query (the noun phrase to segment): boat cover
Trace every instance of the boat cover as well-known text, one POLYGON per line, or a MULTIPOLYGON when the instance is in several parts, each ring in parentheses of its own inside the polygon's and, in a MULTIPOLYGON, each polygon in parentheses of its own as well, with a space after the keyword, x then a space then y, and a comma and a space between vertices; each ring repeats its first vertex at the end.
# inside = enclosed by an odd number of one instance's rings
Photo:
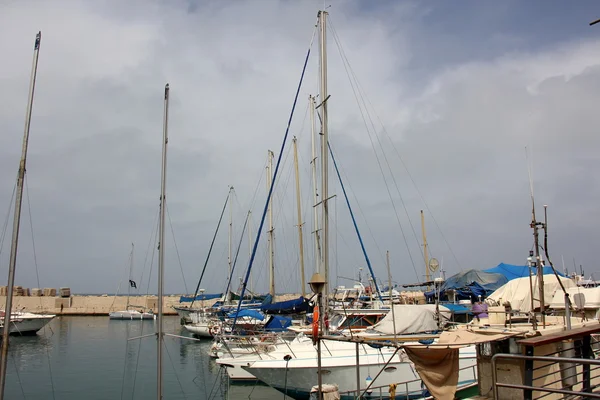
POLYGON ((197 295, 196 297, 192 296, 181 296, 179 301, 180 303, 197 301, 210 300, 218 298, 220 298, 224 295, 221 293, 219 294, 205 294, 197 295))
MULTIPOLYGON (((513 310, 517 310, 521 312, 526 313, 531 311, 531 292, 530 288, 529 277, 522 277, 510 281, 498 289, 488 297, 487 302, 493 304, 503 305, 506 301, 510 302, 513 310)), ((547 277, 544 281, 544 304, 547 305, 551 304, 553 297, 558 290, 561 290, 559 283, 555 277, 547 277)), ((537 275, 532 278, 533 293, 535 293, 534 300, 534 307, 538 308, 540 304, 538 297, 539 290, 538 279, 537 275)), ((567 289, 577 286, 570 278, 560 277, 560 279, 565 288, 567 289)))
MULTIPOLYGON (((442 285, 440 289, 440 297, 444 297, 447 290, 454 290, 458 299, 463 298, 470 299, 473 297, 477 298, 478 296, 485 297, 509 281, 503 274, 497 273, 493 273, 472 269, 466 271, 456 274, 447 279, 442 285)), ((430 291, 425 293, 426 297, 430 298, 436 295, 435 291, 430 291)))
MULTIPOLYGON (((504 275, 509 281, 513 279, 529 276, 528 266, 523 266, 500 263, 495 267, 488 269, 484 270, 484 272, 493 273, 498 273, 504 275)), ((552 268, 549 266, 543 266, 543 275, 553 274, 552 268)), ((564 276, 563 274, 557 271, 559 276, 564 276)))
MULTIPOLYGON (((393 314, 391 311, 379 322, 372 327, 372 329, 387 335, 394 334, 394 315, 395 317, 395 330, 396 334, 408 334, 429 332, 433 332, 438 330, 437 318, 435 305, 428 304, 426 305, 394 305, 393 314)), ((451 316, 451 311, 447 308, 440 305, 439 310, 443 321, 448 321, 451 316)))
POLYGON ((252 309, 243 309, 238 312, 239 313, 234 312, 227 314, 228 318, 243 317, 248 317, 256 319, 261 321, 265 318, 263 314, 256 310, 252 309))
POLYGON ((299 298, 291 300, 261 305, 261 310, 267 314, 297 314, 309 311, 309 304, 308 300, 301 296, 299 298))
POLYGON ((281 332, 285 331, 288 327, 292 325, 292 317, 287 317, 272 315, 269 320, 265 325, 265 330, 272 332, 281 332))

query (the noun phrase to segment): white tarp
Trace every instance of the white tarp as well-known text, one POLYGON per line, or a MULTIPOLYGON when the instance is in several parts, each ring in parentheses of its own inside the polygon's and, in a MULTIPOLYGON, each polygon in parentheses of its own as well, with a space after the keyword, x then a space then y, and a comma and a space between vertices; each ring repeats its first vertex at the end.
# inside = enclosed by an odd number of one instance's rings
MULTIPOLYGON (((496 290, 485 300, 489 303, 495 303, 502 306, 504 302, 510 302, 512 309, 526 313, 531 311, 531 293, 529 277, 524 277, 512 280, 496 290)), ((544 304, 549 305, 557 291, 562 291, 562 290, 555 276, 544 275, 544 304)), ((534 300, 534 308, 540 307, 539 296, 539 290, 538 279, 537 275, 531 278, 533 286, 534 300)), ((562 283, 566 289, 577 286, 570 278, 559 277, 562 283)))
MULTIPOLYGON (((575 307, 579 308, 581 300, 583 300, 583 308, 588 309, 600 309, 600 287, 591 288, 575 287, 567 288, 571 302, 575 307)), ((557 291, 554 296, 549 306, 555 309, 565 309, 564 297, 564 293, 561 291, 557 291)))
MULTIPOLYGON (((394 305, 393 311, 388 312, 386 316, 378 323, 371 328, 384 334, 394 334, 394 324, 393 317, 395 317, 396 334, 410 334, 435 331, 439 329, 436 314, 436 306, 431 304, 424 305, 394 305)), ((443 322, 442 327, 445 325, 445 321, 448 321, 451 316, 451 312, 447 307, 439 306, 439 312, 443 322)))

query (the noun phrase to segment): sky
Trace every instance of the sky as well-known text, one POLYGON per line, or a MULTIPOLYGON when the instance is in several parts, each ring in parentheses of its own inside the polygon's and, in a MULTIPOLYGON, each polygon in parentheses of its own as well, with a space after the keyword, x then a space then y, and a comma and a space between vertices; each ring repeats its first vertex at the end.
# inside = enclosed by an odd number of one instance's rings
MULTIPOLYGON (((159 201, 164 84, 170 85, 165 282, 166 293, 193 293, 201 272, 230 186, 235 189, 220 227, 201 287, 210 293, 223 292, 227 275, 228 227, 231 212, 233 253, 241 246, 233 279, 234 289, 248 266, 250 241, 255 242, 266 201, 267 149, 282 157, 272 199, 276 292, 301 292, 296 194, 291 138, 297 136, 306 281, 315 271, 314 208, 311 168, 311 130, 308 96, 319 94, 319 47, 314 25, 323 1, 256 0, 252 1, 30 1, 0 0, 0 240, 0 281, 7 281, 13 213, 11 208, 21 148, 35 33, 43 31, 32 117, 15 284, 27 287, 70 287, 74 293, 113 293, 126 291, 131 243, 135 244, 132 275, 142 293, 155 293, 157 272, 156 230, 159 201), (308 48, 311 52, 283 152, 282 143, 308 48), (242 230, 248 210, 250 236, 242 230)), ((600 274, 591 246, 600 239, 594 224, 598 221, 600 124, 600 28, 587 25, 600 16, 597 2, 359 1, 326 1, 329 20, 327 37, 329 137, 369 260, 378 280, 387 282, 386 251, 390 252, 392 281, 409 284, 424 279, 420 213, 423 209, 430 252, 448 276, 464 270, 490 268, 501 262, 523 265, 532 247, 530 173, 539 218, 543 218, 543 205, 548 205, 548 251, 558 270, 582 265, 587 277, 600 274)), ((330 159, 329 164, 330 285, 348 285, 367 264, 330 159)), ((256 292, 268 291, 267 220, 259 238, 249 286, 256 292)))

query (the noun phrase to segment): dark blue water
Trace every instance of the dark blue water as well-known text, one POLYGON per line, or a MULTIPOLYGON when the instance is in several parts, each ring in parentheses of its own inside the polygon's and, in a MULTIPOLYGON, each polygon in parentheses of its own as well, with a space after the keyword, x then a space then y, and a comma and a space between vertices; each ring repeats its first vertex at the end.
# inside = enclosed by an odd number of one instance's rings
MULTIPOLYGON (((132 340, 126 339, 153 333, 156 321, 112 321, 105 317, 57 317, 42 331, 36 336, 11 338, 9 350, 8 373, 5 394, 7 399, 58 399, 62 400, 147 399, 156 398, 156 354, 157 348, 155 336, 132 340)), ((165 399, 265 399, 278 398, 282 395, 270 388, 256 385, 228 387, 226 378, 214 361, 207 354, 211 341, 195 341, 178 338, 166 337, 164 341, 163 362, 164 379, 163 390, 165 399)), ((187 337, 191 336, 179 324, 179 317, 165 317, 165 332, 187 337)))

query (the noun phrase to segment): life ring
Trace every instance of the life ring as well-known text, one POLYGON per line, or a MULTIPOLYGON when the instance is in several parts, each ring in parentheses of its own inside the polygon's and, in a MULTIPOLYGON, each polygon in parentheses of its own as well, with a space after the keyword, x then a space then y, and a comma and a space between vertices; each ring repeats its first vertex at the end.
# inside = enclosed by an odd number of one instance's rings
POLYGON ((214 337, 220 334, 221 330, 219 325, 214 325, 209 328, 209 334, 214 337))
POLYGON ((318 338, 319 332, 319 307, 317 304, 314 308, 313 313, 312 332, 312 336, 313 344, 316 344, 318 338))

